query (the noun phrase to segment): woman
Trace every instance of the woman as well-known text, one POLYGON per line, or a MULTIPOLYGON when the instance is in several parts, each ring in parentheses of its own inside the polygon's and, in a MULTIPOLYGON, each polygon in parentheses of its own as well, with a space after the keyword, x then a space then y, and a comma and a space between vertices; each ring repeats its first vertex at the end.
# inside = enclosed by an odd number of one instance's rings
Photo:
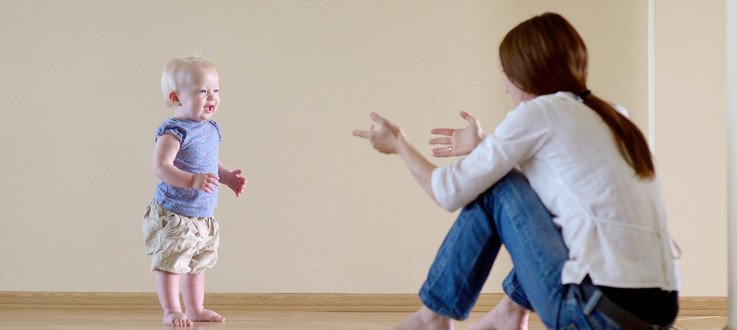
POLYGON ((453 319, 465 319, 473 307, 502 243, 510 253, 514 267, 503 283, 505 296, 495 308, 474 325, 471 329, 526 329, 529 311, 536 311, 547 328, 659 329, 671 327, 678 311, 677 294, 680 285, 675 251, 667 229, 662 196, 647 142, 638 128, 613 106, 592 94, 586 86, 587 52, 584 42, 572 26, 559 14, 547 13, 522 22, 506 35, 498 50, 506 78, 505 87, 516 105, 491 136, 485 136, 476 118, 462 112, 469 125, 462 129, 435 129, 432 133, 444 135, 429 142, 443 147, 433 149, 434 156, 467 156, 446 167, 437 168, 414 149, 398 126, 376 114, 370 116, 380 127, 373 126, 369 131, 354 130, 353 135, 368 139, 378 151, 401 156, 420 185, 440 206, 450 211, 463 208, 441 247, 419 294, 424 307, 400 324, 398 329, 453 329, 453 319))

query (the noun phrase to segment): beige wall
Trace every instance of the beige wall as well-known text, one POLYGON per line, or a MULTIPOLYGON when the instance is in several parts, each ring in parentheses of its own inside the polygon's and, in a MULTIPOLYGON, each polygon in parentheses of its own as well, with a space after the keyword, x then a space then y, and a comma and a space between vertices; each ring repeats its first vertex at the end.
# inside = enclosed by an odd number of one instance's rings
MULTIPOLYGON (((0 1, 0 43, 4 45, 0 61, 0 108, 4 115, 0 125, 0 173, 5 173, 0 196, 3 230, 0 253, 6 267, 0 274, 0 290, 79 291, 151 291, 154 283, 142 250, 140 218, 157 182, 150 169, 154 129, 170 114, 161 101, 158 83, 161 66, 171 57, 202 53, 220 67, 223 104, 215 118, 223 126, 222 160, 231 167, 242 166, 250 182, 244 199, 223 191, 216 214, 222 226, 221 261, 208 275, 208 292, 338 292, 405 293, 417 290, 454 215, 445 213, 423 195, 397 158, 378 155, 349 131, 369 126, 368 113, 375 110, 400 123, 427 156, 430 127, 463 125, 456 112, 461 109, 475 113, 489 131, 511 107, 502 87, 496 48, 503 34, 518 22, 549 9, 568 17, 586 39, 591 53, 590 87, 599 95, 626 105, 638 126, 647 129, 647 2, 638 0, 597 2, 528 0, 470 1, 219 1, 203 3, 191 1, 0 1)), ((678 133, 681 122, 669 123, 668 105, 658 96, 657 154, 673 222, 673 234, 683 247, 685 295, 724 295, 724 261, 718 253, 723 246, 724 204, 720 189, 710 189, 724 172, 724 166, 707 169, 710 181, 702 182, 695 172, 683 182, 676 179, 688 175, 694 152, 668 152, 668 148, 703 150, 687 139, 672 145, 668 129, 678 133)), ((485 290, 499 293, 499 283, 511 265, 503 255, 485 290)), ((717 133, 714 140, 702 163, 717 165, 721 158, 717 133)), ((659 66, 658 80, 680 69, 659 66)), ((698 129, 713 132, 717 123, 710 121, 698 129)), ((681 97, 682 89, 657 91, 681 97)), ((712 104, 710 115, 718 112, 718 104, 712 104)), ((711 10, 702 4, 692 10, 711 10)))
POLYGON ((655 8, 655 150, 669 215, 672 235, 683 251, 682 262, 685 294, 727 296, 727 250, 726 239, 727 199, 726 153, 725 34, 725 1, 656 0, 655 8))

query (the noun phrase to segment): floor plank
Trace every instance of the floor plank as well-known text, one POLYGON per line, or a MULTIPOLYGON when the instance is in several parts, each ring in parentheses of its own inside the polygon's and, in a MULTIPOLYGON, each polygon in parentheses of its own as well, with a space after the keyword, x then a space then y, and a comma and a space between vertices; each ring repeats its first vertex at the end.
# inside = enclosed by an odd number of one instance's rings
MULTIPOLYGON (((305 330, 326 330, 339 329, 364 330, 389 329, 409 314, 405 312, 320 312, 298 311, 235 311, 220 311, 228 320, 224 323, 198 323, 186 329, 206 330, 213 329, 224 330, 228 329, 305 330)), ((160 325, 162 314, 157 311, 103 310, 46 310, 18 309, 2 309, 0 313, 0 329, 16 330, 31 329, 79 329, 83 330, 100 329, 138 329, 143 330, 154 329, 158 330, 183 329, 160 325)), ((727 320, 725 316, 690 316, 679 318, 675 329, 722 329, 726 324, 727 320)), ((456 322, 456 329, 466 329, 484 313, 473 313, 467 322, 456 322)), ((530 323, 530 329, 544 329, 538 318, 533 316, 530 323)))

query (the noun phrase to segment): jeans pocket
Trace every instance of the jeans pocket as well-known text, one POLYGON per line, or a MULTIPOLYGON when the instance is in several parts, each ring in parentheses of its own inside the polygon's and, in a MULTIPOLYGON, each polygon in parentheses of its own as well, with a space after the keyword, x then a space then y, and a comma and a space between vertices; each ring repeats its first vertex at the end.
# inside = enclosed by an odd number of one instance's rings
POLYGON ((579 326, 583 320, 582 320, 581 316, 583 316, 579 307, 577 304, 570 304, 567 300, 561 308, 560 314, 557 326, 554 328, 561 330, 571 330, 586 329, 579 326))
POLYGON ((568 289, 561 307, 558 322, 557 329, 584 329, 588 330, 611 329, 603 325, 598 311, 595 311, 589 315, 586 315, 583 311, 586 303, 579 288, 575 285, 571 285, 568 289))
POLYGON ((587 303, 584 299, 577 287, 571 287, 561 312, 561 324, 566 326, 560 327, 560 329, 581 329, 604 330, 620 330, 623 328, 614 321, 595 308, 588 316, 583 311, 587 303))

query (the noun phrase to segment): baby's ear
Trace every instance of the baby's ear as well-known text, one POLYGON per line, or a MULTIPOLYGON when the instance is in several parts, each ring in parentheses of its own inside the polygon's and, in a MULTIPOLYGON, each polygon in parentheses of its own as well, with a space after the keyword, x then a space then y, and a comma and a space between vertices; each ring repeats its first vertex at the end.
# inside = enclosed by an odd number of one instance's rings
POLYGON ((176 92, 175 91, 171 91, 168 96, 169 97, 169 101, 174 105, 177 106, 181 105, 181 103, 176 92))

